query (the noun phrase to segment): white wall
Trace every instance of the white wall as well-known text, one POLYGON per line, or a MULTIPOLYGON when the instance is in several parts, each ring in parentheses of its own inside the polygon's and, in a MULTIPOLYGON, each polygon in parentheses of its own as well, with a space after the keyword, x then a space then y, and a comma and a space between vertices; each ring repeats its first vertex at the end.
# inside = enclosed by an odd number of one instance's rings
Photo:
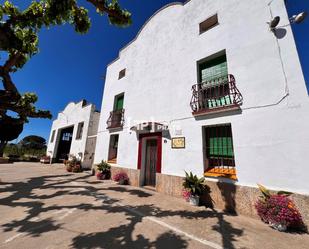
MULTIPOLYGON (((278 39, 270 32, 266 23, 271 19, 271 13, 281 16, 281 25, 289 23, 283 0, 274 0, 269 8, 267 0, 233 0, 229 1, 191 0, 183 6, 182 4, 173 4, 161 10, 148 21, 135 40, 122 50, 118 59, 108 66, 107 71, 96 150, 95 163, 107 158, 110 132, 106 128, 106 122, 113 107, 114 95, 125 92, 124 105, 126 122, 124 130, 119 132, 118 164, 123 167, 137 168, 138 141, 135 132, 129 133, 129 120, 165 121, 172 125, 178 124, 186 138, 186 148, 182 150, 171 150, 170 140, 162 144, 162 173, 183 176, 186 169, 202 176, 204 170, 202 149, 202 126, 223 123, 231 123, 233 135, 238 184, 254 186, 258 182, 274 189, 283 189, 309 194, 309 187, 306 154, 309 148, 309 132, 307 127, 309 122, 309 102, 304 80, 291 28, 286 26, 286 34, 282 39, 278 39), (226 51, 229 73, 235 76, 237 86, 244 98, 241 115, 220 115, 195 119, 190 108, 191 86, 197 83, 197 61, 225 49, 226 51), (218 12, 219 25, 199 36, 199 23, 218 12), (118 72, 126 67, 126 76, 118 81, 118 72)), ((171 130, 171 137, 175 136, 171 130)))
POLYGON ((53 121, 47 150, 47 154, 53 158, 56 158, 57 149, 60 138, 61 129, 72 126, 74 126, 72 141, 71 145, 70 154, 77 156, 81 152, 83 156, 83 167, 91 167, 91 163, 92 159, 90 156, 94 153, 94 149, 93 142, 89 144, 87 149, 86 147, 88 136, 92 136, 96 135, 97 131, 99 117, 99 113, 95 111, 95 106, 91 104, 83 105, 83 101, 76 103, 70 102, 63 111, 59 113, 57 119, 53 121), (83 134, 81 139, 76 139, 78 125, 80 122, 84 122, 83 134), (53 142, 51 142, 51 137, 54 130, 56 131, 55 138, 53 142), (87 154, 85 157, 85 152, 87 154))

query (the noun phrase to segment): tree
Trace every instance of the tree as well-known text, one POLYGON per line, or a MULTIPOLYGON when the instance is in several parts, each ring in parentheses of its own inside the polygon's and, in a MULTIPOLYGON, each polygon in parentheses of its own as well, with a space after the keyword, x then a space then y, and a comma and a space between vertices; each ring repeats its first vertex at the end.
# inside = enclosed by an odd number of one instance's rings
POLYGON ((40 150, 46 148, 46 140, 42 137, 34 135, 30 135, 23 138, 19 143, 19 145, 23 148, 36 150, 40 150))
MULTIPOLYGON (((21 10, 10 1, 5 1, 0 7, 0 50, 7 55, 7 59, 0 67, 0 75, 3 85, 3 89, 0 88, 0 156, 2 156, 4 147, 7 142, 17 138, 22 131, 24 123, 28 122, 28 118, 51 118, 51 114, 49 111, 37 110, 35 104, 38 99, 35 93, 20 93, 17 88, 12 79, 11 74, 23 68, 23 67, 31 57, 37 54, 39 50, 38 45, 38 33, 42 28, 69 23, 74 26, 76 32, 82 34, 86 34, 91 25, 90 19, 86 8, 78 5, 79 0, 41 0, 39 1, 33 1, 25 10, 21 10), (10 116, 8 113, 14 113, 10 116)), ((131 24, 131 14, 126 10, 121 8, 117 0, 85 0, 94 6, 100 15, 107 15, 111 24, 122 27, 125 27, 131 24)))
POLYGON ((3 151, 8 141, 10 141, 18 137, 21 132, 22 132, 23 128, 23 123, 21 123, 18 119, 12 118, 8 116, 3 116, 5 117, 0 118, 0 157, 4 156, 3 155, 3 151))

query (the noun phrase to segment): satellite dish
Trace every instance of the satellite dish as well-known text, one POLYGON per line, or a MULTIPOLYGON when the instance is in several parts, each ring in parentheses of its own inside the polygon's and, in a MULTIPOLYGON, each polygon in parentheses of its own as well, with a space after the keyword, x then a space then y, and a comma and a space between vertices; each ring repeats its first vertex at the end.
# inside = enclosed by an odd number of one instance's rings
POLYGON ((270 29, 273 30, 277 27, 280 21, 280 17, 278 16, 274 17, 273 19, 269 24, 270 29))
POLYGON ((299 24, 302 22, 303 22, 307 15, 307 12, 303 12, 295 16, 293 16, 294 22, 294 23, 299 24))

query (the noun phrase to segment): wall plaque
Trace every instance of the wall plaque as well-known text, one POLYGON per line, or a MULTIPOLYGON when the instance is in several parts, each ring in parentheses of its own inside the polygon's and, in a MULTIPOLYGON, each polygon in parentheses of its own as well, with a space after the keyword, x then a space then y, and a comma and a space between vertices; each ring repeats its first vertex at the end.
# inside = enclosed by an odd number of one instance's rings
POLYGON ((185 137, 178 137, 176 138, 172 138, 172 148, 174 149, 178 149, 185 148, 185 137))

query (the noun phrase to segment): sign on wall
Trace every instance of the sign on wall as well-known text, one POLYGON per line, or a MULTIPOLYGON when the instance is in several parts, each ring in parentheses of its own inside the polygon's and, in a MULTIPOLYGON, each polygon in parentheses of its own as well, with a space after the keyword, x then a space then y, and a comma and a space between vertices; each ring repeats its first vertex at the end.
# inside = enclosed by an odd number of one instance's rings
POLYGON ((178 149, 185 148, 185 137, 178 137, 176 138, 172 138, 172 148, 174 149, 178 149))

